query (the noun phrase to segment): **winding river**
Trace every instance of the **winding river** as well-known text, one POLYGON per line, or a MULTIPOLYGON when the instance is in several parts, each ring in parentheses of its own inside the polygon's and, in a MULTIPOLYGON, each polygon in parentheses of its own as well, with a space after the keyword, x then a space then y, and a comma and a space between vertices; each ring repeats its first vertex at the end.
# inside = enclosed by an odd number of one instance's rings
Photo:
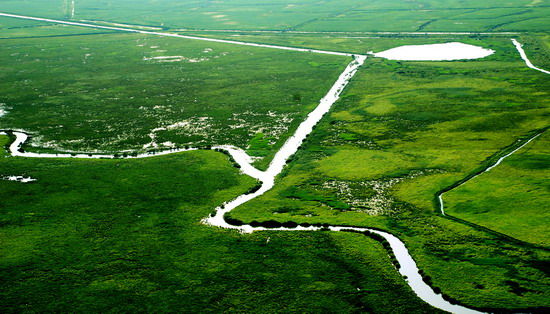
MULTIPOLYGON (((4 13, 0 13, 0 16, 78 26, 154 35, 250 46, 304 52, 309 52, 354 57, 352 62, 345 69, 319 104, 299 126, 294 134, 290 137, 276 154, 266 171, 261 171, 252 166, 252 158, 241 149, 233 146, 225 145, 213 147, 228 152, 239 166, 242 172, 260 181, 262 186, 252 194, 244 194, 216 208, 215 214, 203 219, 203 223, 218 227, 238 230, 244 233, 248 233, 267 230, 274 231, 317 231, 323 228, 316 226, 288 228, 283 227, 277 228, 253 227, 249 225, 231 225, 224 219, 224 215, 239 206, 257 197, 270 190, 275 185, 275 177, 280 174, 290 157, 296 153, 307 136, 312 132, 314 127, 331 108, 334 103, 339 99, 341 93, 366 59, 365 55, 355 55, 347 53, 252 43, 207 38, 123 28, 33 17, 4 13)), ((368 228, 337 226, 327 226, 329 230, 338 232, 343 231, 370 232, 383 237, 389 244, 400 266, 399 271, 407 283, 417 296, 432 306, 442 310, 454 313, 479 313, 478 311, 450 303, 423 281, 416 264, 403 242, 395 236, 387 232, 368 228)), ((22 146, 29 138, 28 134, 22 131, 9 131, 17 137, 9 147, 9 151, 12 156, 32 158, 118 158, 111 154, 34 153, 21 151, 22 146)), ((197 149, 176 149, 124 157, 122 158, 145 158, 176 153, 197 149)), ((514 39, 514 43, 529 67, 542 71, 531 65, 519 44, 514 39)), ((522 147, 517 149, 501 159, 505 158, 522 147)), ((441 209, 443 212, 443 204, 441 200, 441 209)), ((499 161, 491 167, 498 165, 499 161)), ((545 74, 549 72, 542 70, 545 74)))
MULTIPOLYGON (((261 195, 269 190, 274 186, 275 178, 283 169, 290 157, 296 153, 307 136, 312 132, 314 127, 331 108, 334 103, 339 99, 341 93, 367 57, 359 55, 349 64, 317 106, 299 126, 294 134, 290 137, 276 154, 266 171, 261 171, 252 166, 252 158, 241 149, 226 145, 212 147, 227 151, 240 166, 243 173, 259 180, 262 184, 260 189, 253 193, 242 195, 216 208, 215 214, 203 219, 203 223, 213 226, 230 229, 234 229, 244 233, 248 233, 260 231, 318 231, 323 228, 315 226, 290 228, 281 227, 277 228, 253 227, 249 225, 231 225, 224 219, 224 215, 239 206, 261 195)), ((455 305, 443 299, 442 295, 437 293, 423 281, 415 262, 404 243, 392 234, 383 231, 367 228, 336 226, 327 226, 330 231, 352 231, 363 232, 368 231, 384 238, 389 244, 400 266, 399 271, 404 277, 407 283, 418 297, 434 307, 453 313, 480 313, 459 305, 455 305)), ((28 134, 20 131, 9 131, 17 137, 9 147, 9 151, 12 156, 32 158, 115 158, 115 155, 107 154, 81 154, 59 153, 61 154, 22 152, 22 146, 29 138, 28 134)), ((123 158, 145 158, 176 153, 189 150, 197 150, 194 148, 180 149, 129 156, 123 158)))

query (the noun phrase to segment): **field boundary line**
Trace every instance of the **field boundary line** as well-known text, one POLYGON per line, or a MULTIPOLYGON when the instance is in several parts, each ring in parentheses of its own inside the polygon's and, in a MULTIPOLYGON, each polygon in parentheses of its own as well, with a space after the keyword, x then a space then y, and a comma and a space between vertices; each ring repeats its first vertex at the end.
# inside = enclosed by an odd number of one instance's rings
POLYGON ((360 34, 383 35, 515 35, 522 34, 519 32, 442 32, 424 32, 420 31, 410 32, 400 32, 378 31, 308 31, 286 30, 247 30, 225 29, 201 29, 181 28, 177 28, 173 31, 188 32, 208 32, 231 33, 257 33, 290 34, 360 34))

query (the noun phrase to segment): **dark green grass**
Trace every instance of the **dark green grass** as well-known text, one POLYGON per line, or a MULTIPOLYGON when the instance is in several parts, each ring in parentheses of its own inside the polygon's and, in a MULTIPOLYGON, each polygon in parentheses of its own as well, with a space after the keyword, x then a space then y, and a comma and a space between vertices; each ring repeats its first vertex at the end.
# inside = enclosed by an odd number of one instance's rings
MULTIPOLYGON (((278 181, 276 187, 261 197, 236 209, 230 216, 246 222, 270 220, 378 227, 390 231, 403 239, 420 266, 446 294, 471 306, 502 308, 519 308, 550 305, 545 295, 548 291, 548 251, 518 244, 436 215, 433 199, 437 191, 464 177, 495 153, 515 142, 516 138, 548 126, 548 81, 546 75, 527 69, 508 39, 486 39, 481 45, 498 50, 495 55, 481 60, 462 62, 399 62, 370 58, 356 76, 328 118, 313 132, 303 150, 299 151, 278 181), (521 289, 512 288, 517 284, 521 289)), ((503 188, 495 197, 507 195, 503 188)), ((540 216, 545 208, 536 208, 540 216)))
MULTIPOLYGON (((1 175, 29 175, 40 180, 28 185, 0 180, 1 234, 0 302, 6 311, 118 311, 401 312, 430 311, 406 287, 379 244, 358 235, 323 233, 263 233, 244 235, 209 228, 198 224, 214 207, 248 189, 254 182, 239 178, 221 153, 198 152, 142 161, 84 161, 1 159, 1 175)), ((272 192, 231 214, 245 221, 270 219, 374 226, 391 231, 404 240, 419 265, 445 293, 469 305, 508 309, 548 305, 548 251, 523 247, 433 214, 433 194, 478 166, 486 158, 533 129, 548 126, 548 84, 545 75, 526 68, 508 39, 497 40, 475 37, 463 41, 498 50, 496 54, 480 61, 428 63, 392 62, 370 58, 330 117, 317 128, 272 192), (394 200, 387 210, 370 216, 335 192, 319 188, 328 181, 351 182, 353 196, 366 199, 377 193, 372 187, 362 188, 358 183, 402 179, 384 194, 394 200)), ((0 126, 26 127, 47 135, 66 148, 117 150, 139 147, 149 141, 144 131, 205 112, 225 121, 237 105, 256 106, 260 96, 271 109, 273 99, 281 100, 279 110, 296 112, 296 99, 303 99, 302 116, 314 106, 346 62, 307 56, 295 63, 301 74, 291 70, 275 77, 263 67, 253 69, 247 51, 270 69, 290 69, 299 55, 224 47, 231 59, 204 68, 219 72, 207 76, 199 63, 178 67, 173 64, 142 65, 136 62, 146 55, 133 39, 147 40, 147 46, 169 47, 167 55, 180 55, 183 49, 195 58, 212 45, 116 34, 108 42, 73 38, 70 45, 55 38, 41 41, 2 41, 2 49, 26 49, 30 56, 15 63, 4 52, 2 93, 27 104, 28 108, 8 106, 9 113, 0 120, 0 126), (161 113, 136 107, 129 97, 143 98, 145 108, 169 104, 161 113), (96 49, 95 62, 82 65, 83 47, 96 49), (40 87, 25 85, 29 74, 36 75, 40 87), (216 88, 219 77, 226 79, 220 92, 207 92, 216 88), (83 135, 91 141, 84 146, 77 142, 83 135), (179 81, 185 73, 199 80, 179 81), (163 94, 166 88, 177 91, 177 96, 163 94), (228 70, 244 74, 226 78, 228 70), (156 89, 143 88, 145 83, 155 83, 156 89), (50 68, 36 66, 45 60, 50 68)), ((458 31, 544 30, 546 9, 530 6, 533 1, 409 1, 339 1, 321 5, 311 2, 286 10, 287 0, 253 7, 245 0, 228 3, 214 2, 192 11, 197 2, 166 1, 153 7, 144 1, 77 1, 77 18, 177 28, 205 28, 379 31, 458 31)), ((309 36, 240 36, 247 40, 357 52, 386 49, 403 44, 456 41, 457 37, 444 38, 339 39, 309 36)), ((4 1, 0 11, 67 19, 67 7, 56 1, 4 1)), ((232 133, 222 124, 223 135, 258 155, 268 155, 268 138, 258 133, 245 139, 243 133, 232 133)), ((161 131, 158 142, 200 143, 201 138, 161 131)), ((534 59, 547 54, 547 36, 540 35, 534 59)), ((31 22, 14 20, 10 27, 36 26, 31 22)), ((6 31, 6 37, 27 32, 14 28, 6 31)), ((267 122, 252 116, 247 118, 251 125, 267 122)), ((214 136, 202 145, 217 142, 214 136)))
POLYGON ((348 62, 348 58, 205 42, 199 41, 129 34, 102 35, 2 40, 0 97, 0 102, 10 112, 0 119, 0 127, 23 129, 33 133, 35 149, 90 151, 111 151, 138 150, 151 141, 148 135, 153 129, 178 124, 166 130, 158 130, 156 141, 162 148, 162 143, 171 142, 178 146, 193 145, 232 144, 246 149, 251 139, 262 132, 270 139, 263 155, 272 154, 325 94, 348 62), (192 61, 164 62, 143 59, 161 56, 184 56, 192 61))
MULTIPOLYGON (((387 313, 394 311, 418 313, 435 312, 416 297, 393 267, 385 251, 380 244, 361 235, 328 233, 266 232, 245 235, 202 225, 199 221, 208 215, 215 206, 248 190, 254 183, 252 179, 238 175, 225 155, 210 151, 200 151, 140 160, 64 160, 0 158, 0 174, 29 175, 39 180, 28 184, 0 181, 0 306, 5 313, 28 312, 361 312, 387 313)), ((6 143, 6 136, 0 136, 0 145, 6 143)))

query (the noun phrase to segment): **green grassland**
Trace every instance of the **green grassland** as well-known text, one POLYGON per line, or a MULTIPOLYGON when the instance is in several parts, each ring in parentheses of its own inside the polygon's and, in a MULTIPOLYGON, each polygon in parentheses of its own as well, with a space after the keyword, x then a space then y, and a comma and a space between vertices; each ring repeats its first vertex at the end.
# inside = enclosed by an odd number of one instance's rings
MULTIPOLYGON (((546 2, 535 0, 521 0, 449 1, 427 0, 408 1, 394 0, 353 0, 327 1, 307 0, 299 1, 277 0, 259 4, 256 0, 211 1, 197 0, 189 1, 111 0, 76 0, 74 19, 97 20, 124 23, 159 26, 167 28, 222 29, 248 29, 326 31, 519 31, 546 31, 549 9, 546 2)), ((45 0, 3 0, 0 9, 6 12, 60 18, 71 18, 70 0, 49 1, 45 0)))
MULTIPOLYGON (((535 0, 475 1, 399 0, 287 1, 191 1, 77 0, 74 20, 136 24, 210 37, 361 53, 383 50, 402 45, 458 41, 496 50, 496 54, 480 60, 453 62, 401 62, 369 57, 330 114, 320 123, 285 169, 273 190, 233 211, 229 216, 246 222, 271 220, 365 226, 385 229, 402 239, 435 288, 469 306, 508 309, 548 307, 550 253, 544 222, 548 188, 544 180, 548 135, 542 137, 489 173, 444 196, 449 212, 468 221, 462 223, 437 214, 433 195, 462 178, 517 140, 549 125, 550 88, 547 76, 526 67, 507 36, 455 35, 246 33, 196 31, 202 29, 337 31, 435 31, 530 32, 517 35, 535 65, 549 69, 548 4, 535 0), (509 213, 520 210, 534 218, 515 226, 509 213), (512 205, 512 200, 522 205, 487 209, 490 204, 512 205)), ((255 180, 239 175, 225 154, 202 150, 141 160, 61 160, 10 158, 0 152, 0 176, 25 175, 39 180, 28 184, 0 180, 0 306, 4 312, 130 311, 141 312, 326 312, 423 313, 435 311, 415 296, 392 265, 382 245, 361 235, 343 233, 263 232, 246 235, 205 226, 199 222, 218 205, 252 188, 255 180)), ((0 119, 0 128, 26 129, 34 134, 27 151, 121 151, 151 150, 149 133, 155 129, 157 148, 235 144, 262 158, 258 167, 265 167, 273 154, 323 96, 348 62, 347 58, 121 33, 0 18, 0 108, 9 112, 0 119), (161 56, 183 56, 179 62, 162 62, 161 56)), ((69 0, 1 0, 0 11, 71 20, 69 0)), ((8 144, 8 138, 0 135, 0 147, 8 144)))
POLYGON ((86 152, 139 150, 152 141, 149 134, 154 128, 166 128, 155 132, 156 141, 162 149, 162 143, 171 142, 178 146, 195 145, 232 144, 252 151, 262 156, 272 154, 326 93, 350 59, 342 57, 255 48, 182 39, 166 38, 132 34, 104 34, 82 36, 37 38, 3 39, 0 48, 0 101, 9 113, 0 119, 0 128, 24 129, 35 134, 33 149, 45 148, 86 152), (152 57, 179 56, 183 59, 172 63, 152 57), (256 148, 252 139, 263 138, 267 143, 256 148))
MULTIPOLYGON (((244 192, 255 184, 254 180, 239 174, 225 155, 211 151, 194 151, 167 156, 136 160, 58 160, 14 158, 0 158, 0 175, 30 175, 38 181, 26 184, 0 180, 0 304, 4 313, 31 312, 272 312, 362 312, 387 313, 393 310, 415 313, 436 312, 415 296, 395 270, 386 252, 378 242, 358 234, 264 232, 248 235, 201 225, 200 220, 208 215, 215 206, 244 192)), ((8 140, 6 136, 0 136, 0 145, 4 146, 8 140)))
POLYGON ((546 209, 549 197, 550 199, 548 180, 550 176, 549 165, 549 134, 544 134, 504 161, 496 168, 445 194, 446 212, 452 215, 484 226, 522 240, 548 246, 550 241, 549 235, 550 215, 546 209))
MULTIPOLYGON (((310 222, 378 227, 396 234, 404 240, 421 268, 449 295, 469 305, 502 308, 520 308, 530 306, 548 306, 548 254, 547 250, 521 244, 436 215, 434 204, 435 193, 475 170, 488 158, 532 131, 546 127, 549 121, 548 81, 545 75, 527 68, 508 39, 484 39, 482 46, 496 49, 497 53, 485 59, 461 62, 401 62, 370 58, 356 76, 328 118, 312 133, 304 147, 291 162, 272 191, 236 209, 230 217, 247 222, 274 219, 280 221, 310 222)), ((545 208, 538 208, 541 216, 545 208)))

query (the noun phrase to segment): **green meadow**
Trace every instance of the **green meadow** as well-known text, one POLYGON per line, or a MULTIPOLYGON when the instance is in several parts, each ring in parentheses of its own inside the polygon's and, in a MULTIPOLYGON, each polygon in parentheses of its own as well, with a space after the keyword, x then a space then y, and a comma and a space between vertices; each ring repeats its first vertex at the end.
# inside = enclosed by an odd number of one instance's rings
MULTIPOLYGON (((416 296, 392 264, 391 254, 378 242, 362 235, 343 232, 291 232, 269 231, 246 234, 207 226, 200 222, 218 206, 257 187, 258 181, 241 174, 227 155, 209 149, 213 145, 231 144, 246 150, 264 170, 275 153, 323 97, 352 58, 119 32, 0 17, 0 113, 0 129, 26 130, 32 135, 24 150, 38 152, 109 152, 123 155, 193 146, 200 150, 143 159, 54 159, 9 157, 6 149, 12 139, 0 134, 0 223, 0 308, 2 312, 168 312, 439 313, 416 296), (7 181, 8 175, 36 178, 30 183, 7 181)), ((495 50, 493 55, 479 60, 444 62, 392 61, 369 56, 341 96, 287 164, 272 190, 232 211, 226 217, 246 223, 271 221, 372 227, 388 231, 403 240, 428 283, 455 302, 490 312, 546 312, 549 305, 548 181, 550 82, 547 75, 528 68, 509 39, 518 38, 535 66, 550 70, 549 6, 546 1, 532 0, 378 0, 304 1, 102 0, 2 0, 0 12, 108 25, 118 24, 205 37, 364 54, 406 45, 461 42, 495 50), (485 167, 536 133, 541 135, 495 168, 444 194, 445 217, 439 210, 435 195, 485 167), (417 32, 475 32, 471 34, 421 34, 417 32)))
POLYGON ((82 28, 36 21, 22 20, 10 18, 0 17, 0 40, 7 39, 24 39, 50 37, 64 37, 113 33, 113 31, 88 28, 82 28))

